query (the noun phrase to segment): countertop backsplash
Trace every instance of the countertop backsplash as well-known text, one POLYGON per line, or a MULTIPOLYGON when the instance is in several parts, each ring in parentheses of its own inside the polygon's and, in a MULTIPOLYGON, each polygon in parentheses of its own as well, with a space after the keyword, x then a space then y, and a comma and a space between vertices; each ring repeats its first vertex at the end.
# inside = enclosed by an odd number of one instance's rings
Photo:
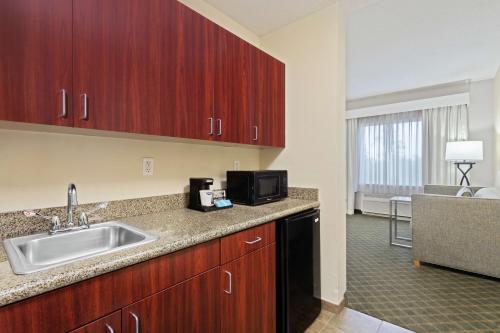
MULTIPOLYGON (((188 204, 189 193, 180 193, 167 195, 123 200, 109 201, 108 208, 97 211, 89 217, 90 223, 96 223, 129 217, 136 216, 159 213, 175 209, 186 208, 188 204)), ((20 236, 43 232, 48 230, 48 223, 45 219, 38 217, 28 217, 24 216, 23 211, 12 211, 14 212, 0 213, 0 240, 20 236)), ((289 198, 294 199, 311 200, 318 201, 319 193, 318 189, 308 188, 289 187, 289 198)), ((65 224, 66 214, 66 207, 51 207, 53 208, 33 209, 44 216, 51 216, 58 215, 61 219, 61 223, 65 224)), ((99 203, 90 203, 77 206, 75 216, 78 217, 80 212, 89 210, 95 207, 99 203)))

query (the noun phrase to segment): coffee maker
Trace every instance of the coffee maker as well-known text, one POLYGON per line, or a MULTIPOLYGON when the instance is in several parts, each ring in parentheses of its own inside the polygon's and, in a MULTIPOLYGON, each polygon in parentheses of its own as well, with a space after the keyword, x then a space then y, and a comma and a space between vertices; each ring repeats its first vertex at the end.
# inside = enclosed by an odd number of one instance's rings
POLYGON ((200 191, 206 190, 210 190, 210 187, 214 182, 213 178, 190 178, 190 184, 189 203, 188 208, 204 212, 214 211, 226 208, 231 208, 232 205, 224 207, 216 207, 215 205, 209 206, 202 206, 200 196, 200 191))

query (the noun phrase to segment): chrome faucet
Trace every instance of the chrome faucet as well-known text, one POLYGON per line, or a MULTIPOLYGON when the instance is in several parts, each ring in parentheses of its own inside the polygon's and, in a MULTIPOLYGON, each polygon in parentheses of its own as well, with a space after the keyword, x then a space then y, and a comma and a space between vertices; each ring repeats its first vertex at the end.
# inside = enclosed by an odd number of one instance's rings
POLYGON ((74 218, 73 211, 77 205, 77 193, 76 186, 72 183, 68 184, 67 200, 68 198, 67 211, 67 219, 66 223, 62 229, 61 225, 60 220, 58 216, 46 216, 32 210, 28 210, 23 212, 26 217, 40 217, 50 221, 50 225, 48 233, 52 235, 64 232, 86 229, 90 228, 89 220, 89 216, 99 210, 107 208, 109 202, 103 202, 99 203, 96 207, 87 211, 82 211, 78 220, 78 225, 76 228, 74 225, 74 218))
POLYGON ((73 219, 73 208, 77 206, 77 195, 76 186, 72 183, 71 182, 68 186, 67 215, 66 227, 70 228, 74 226, 73 219))

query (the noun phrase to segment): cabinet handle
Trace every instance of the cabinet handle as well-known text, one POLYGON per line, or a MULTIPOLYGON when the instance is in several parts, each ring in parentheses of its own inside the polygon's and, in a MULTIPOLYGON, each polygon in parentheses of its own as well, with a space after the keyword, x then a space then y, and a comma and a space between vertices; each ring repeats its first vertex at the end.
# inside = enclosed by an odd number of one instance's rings
POLYGON ((67 116, 67 94, 65 89, 61 89, 60 93, 61 95, 61 111, 59 115, 60 118, 66 118, 67 116))
POLYGON ((88 120, 88 97, 86 93, 79 95, 82 97, 83 103, 83 114, 81 118, 81 120, 88 120))
POLYGON ((232 274, 228 271, 224 271, 224 273, 228 275, 229 282, 229 286, 228 289, 224 289, 224 292, 228 294, 232 294, 232 274))
POLYGON ((218 123, 218 134, 216 135, 221 136, 222 134, 222 121, 219 117, 219 119, 217 119, 218 123))
POLYGON ((133 318, 135 322, 135 333, 140 333, 140 320, 137 314, 133 313, 134 312, 129 312, 130 314, 133 318))
POLYGON ((258 139, 258 126, 254 126, 254 139, 252 140, 257 141, 258 139))
POLYGON ((251 244, 255 244, 263 240, 262 239, 261 237, 257 237, 254 241, 245 241, 245 243, 251 245, 251 244))
POLYGON ((106 328, 109 333, 115 333, 115 332, 112 327, 108 324, 105 324, 106 328))
POLYGON ((209 134, 211 137, 214 133, 214 119, 215 118, 211 117, 209 119, 210 125, 210 129, 209 134))

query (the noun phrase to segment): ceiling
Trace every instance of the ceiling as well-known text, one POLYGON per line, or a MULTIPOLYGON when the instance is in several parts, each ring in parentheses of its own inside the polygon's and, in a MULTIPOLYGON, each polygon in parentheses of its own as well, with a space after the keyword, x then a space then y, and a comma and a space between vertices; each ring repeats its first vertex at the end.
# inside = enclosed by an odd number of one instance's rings
POLYGON ((467 79, 478 80, 493 77, 500 64, 500 0, 356 0, 364 3, 350 8, 347 24, 347 91, 348 99, 353 99, 467 79))
MULTIPOLYGON (((260 36, 264 35, 276 29, 286 25, 338 1, 336 0, 206 0, 206 1, 232 18, 239 23, 260 36)), ((354 0, 357 1, 367 1, 365 0, 354 0)))
MULTIPOLYGON (((500 0, 341 0, 347 9, 347 98, 353 99, 471 79, 476 80, 492 78, 500 64, 500 0)), ((340 0, 206 0, 206 1, 258 35, 261 36, 321 9, 340 0)))

